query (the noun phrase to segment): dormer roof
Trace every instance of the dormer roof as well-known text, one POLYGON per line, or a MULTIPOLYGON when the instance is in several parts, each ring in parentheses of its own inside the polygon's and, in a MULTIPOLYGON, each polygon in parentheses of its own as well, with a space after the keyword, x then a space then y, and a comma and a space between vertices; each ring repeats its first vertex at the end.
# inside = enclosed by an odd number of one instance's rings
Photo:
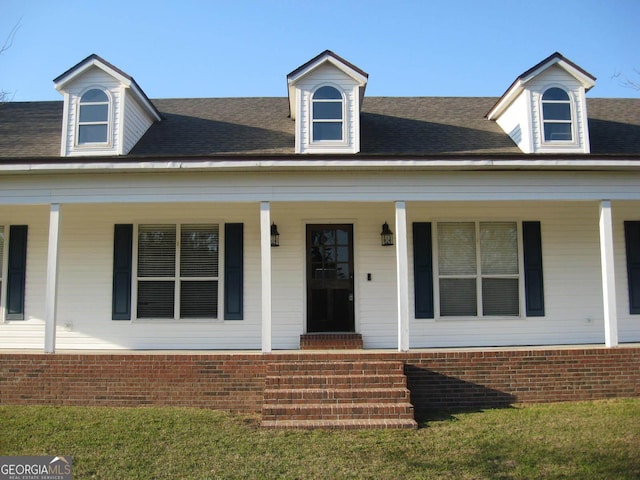
POLYGON ((337 68, 350 77, 359 84, 359 91, 360 103, 361 105, 368 79, 368 73, 339 56, 330 50, 326 50, 294 70, 287 75, 289 106, 289 112, 292 119, 295 119, 296 103, 295 86, 299 81, 313 72, 323 65, 328 63, 337 68))
POLYGON ((96 54, 91 54, 80 62, 57 77, 53 80, 55 88, 62 93, 68 85, 81 76, 87 71, 93 67, 98 68, 118 81, 126 88, 129 88, 136 99, 156 121, 161 121, 161 116, 159 112, 136 82, 133 77, 129 75, 117 67, 108 62, 96 54))
POLYGON ((578 81, 583 87, 587 91, 595 85, 596 77, 595 77, 565 57, 560 52, 556 52, 551 55, 540 62, 517 77, 516 79, 486 115, 486 119, 494 120, 501 115, 504 111, 519 95, 530 81, 535 78, 548 69, 556 65, 564 70, 578 81))

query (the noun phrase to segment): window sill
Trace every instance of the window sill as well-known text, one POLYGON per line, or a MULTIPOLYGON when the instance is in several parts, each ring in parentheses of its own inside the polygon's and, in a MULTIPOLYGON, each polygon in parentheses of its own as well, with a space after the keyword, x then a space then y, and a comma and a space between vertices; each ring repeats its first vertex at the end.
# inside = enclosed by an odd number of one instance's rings
POLYGON ((477 322, 488 321, 492 322, 496 321, 500 322, 509 321, 523 321, 527 319, 527 317, 522 315, 515 316, 442 316, 432 319, 436 322, 477 322))
POLYGON ((211 318, 189 319, 161 318, 147 318, 141 319, 138 318, 131 320, 131 323, 140 324, 170 324, 174 325, 193 324, 220 324, 224 323, 224 320, 220 318, 211 318))

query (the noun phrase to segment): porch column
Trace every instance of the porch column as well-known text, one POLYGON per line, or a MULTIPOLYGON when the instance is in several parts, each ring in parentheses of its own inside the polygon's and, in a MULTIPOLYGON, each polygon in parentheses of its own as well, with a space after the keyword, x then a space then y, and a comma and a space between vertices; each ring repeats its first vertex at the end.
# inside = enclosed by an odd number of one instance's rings
POLYGON ((398 326, 398 351, 405 352, 409 350, 409 289, 408 266, 407 230, 406 219, 406 205, 404 201, 395 201, 395 208, 396 251, 397 279, 398 326))
POLYGON ((611 201, 607 200, 602 200, 600 204, 600 219, 599 223, 603 292, 605 343, 607 347, 616 347, 618 343, 616 300, 615 282, 614 261, 613 227, 612 220, 611 201))
POLYGON ((61 208, 60 204, 50 204, 50 211, 48 249, 45 303, 45 328, 44 353, 55 353, 55 345, 57 305, 58 269, 59 245, 59 241, 61 217, 61 208))
POLYGON ((271 257, 271 246, 270 227, 271 223, 270 216, 270 202, 260 202, 261 264, 261 281, 262 303, 262 353, 269 353, 272 351, 271 298, 271 280, 272 276, 271 257))

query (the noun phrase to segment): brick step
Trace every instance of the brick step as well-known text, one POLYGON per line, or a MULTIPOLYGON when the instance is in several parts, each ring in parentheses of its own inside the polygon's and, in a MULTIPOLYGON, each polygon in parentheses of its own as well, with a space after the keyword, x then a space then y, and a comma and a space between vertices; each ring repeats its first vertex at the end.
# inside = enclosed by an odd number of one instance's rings
POLYGON ((278 429, 340 429, 344 430, 357 429, 417 429, 417 422, 413 419, 343 419, 339 420, 270 420, 261 422, 261 426, 265 428, 278 429))
POLYGON ((404 388, 346 388, 342 389, 298 388, 277 388, 275 389, 265 389, 264 396, 264 402, 269 404, 280 403, 296 404, 303 403, 365 403, 369 402, 384 403, 409 402, 410 398, 410 393, 408 389, 404 388))
POLYGON ((319 349, 326 350, 363 349, 363 342, 361 334, 351 333, 308 333, 300 336, 300 350, 317 350, 319 349))
POLYGON ((380 388, 406 388, 406 377, 402 375, 387 375, 383 374, 359 375, 324 375, 318 373, 309 375, 271 376, 266 376, 265 381, 266 388, 315 388, 319 387, 342 388, 354 388, 370 386, 380 388))
POLYGON ((352 374, 356 373, 365 374, 377 373, 404 374, 404 366, 402 362, 377 361, 313 361, 309 362, 305 361, 298 361, 296 362, 282 362, 269 364, 267 370, 268 375, 274 374, 287 375, 301 372, 307 374, 316 371, 320 371, 326 374, 330 373, 339 374, 352 374))
POLYGON ((267 366, 262 414, 262 426, 273 428, 416 428, 413 409, 402 362, 368 361, 299 361, 275 362, 267 366))
POLYGON ((292 405, 274 404, 263 404, 262 417, 263 421, 276 420, 314 420, 318 419, 327 420, 354 419, 375 419, 379 418, 390 419, 414 419, 414 414, 412 404, 406 403, 371 403, 349 404, 296 404, 292 405))

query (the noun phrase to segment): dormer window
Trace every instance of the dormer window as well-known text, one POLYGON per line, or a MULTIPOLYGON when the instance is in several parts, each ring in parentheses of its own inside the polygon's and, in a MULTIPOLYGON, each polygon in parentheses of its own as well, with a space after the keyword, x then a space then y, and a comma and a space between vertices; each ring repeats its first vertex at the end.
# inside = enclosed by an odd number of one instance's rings
POLYGON ((585 92, 595 85, 595 77, 556 52, 519 76, 486 115, 489 120, 496 121, 524 153, 540 153, 585 154, 590 153, 589 130, 585 92))
POLYGON ((130 152, 152 124, 162 120, 159 112, 131 76, 94 54, 86 58, 54 80, 55 87, 64 97, 64 104, 61 143, 61 156, 104 156, 125 155, 130 152))
POLYGON ((544 142, 569 141, 570 143, 573 139, 572 128, 572 115, 571 100, 568 93, 564 90, 558 87, 554 87, 546 90, 542 96, 542 105, 544 132, 544 142))
POLYGON ((91 89, 84 93, 81 98, 79 104, 78 136, 77 145, 98 144, 108 144, 109 121, 110 101, 108 96, 102 89, 91 89))
POLYGON ((357 67, 327 50, 287 75, 289 95, 289 115, 295 122, 295 153, 308 154, 354 154, 360 152, 360 112, 368 75, 357 67))
POLYGON ((339 90, 330 86, 323 86, 317 90, 313 95, 312 103, 313 119, 313 141, 343 141, 343 97, 339 90))

